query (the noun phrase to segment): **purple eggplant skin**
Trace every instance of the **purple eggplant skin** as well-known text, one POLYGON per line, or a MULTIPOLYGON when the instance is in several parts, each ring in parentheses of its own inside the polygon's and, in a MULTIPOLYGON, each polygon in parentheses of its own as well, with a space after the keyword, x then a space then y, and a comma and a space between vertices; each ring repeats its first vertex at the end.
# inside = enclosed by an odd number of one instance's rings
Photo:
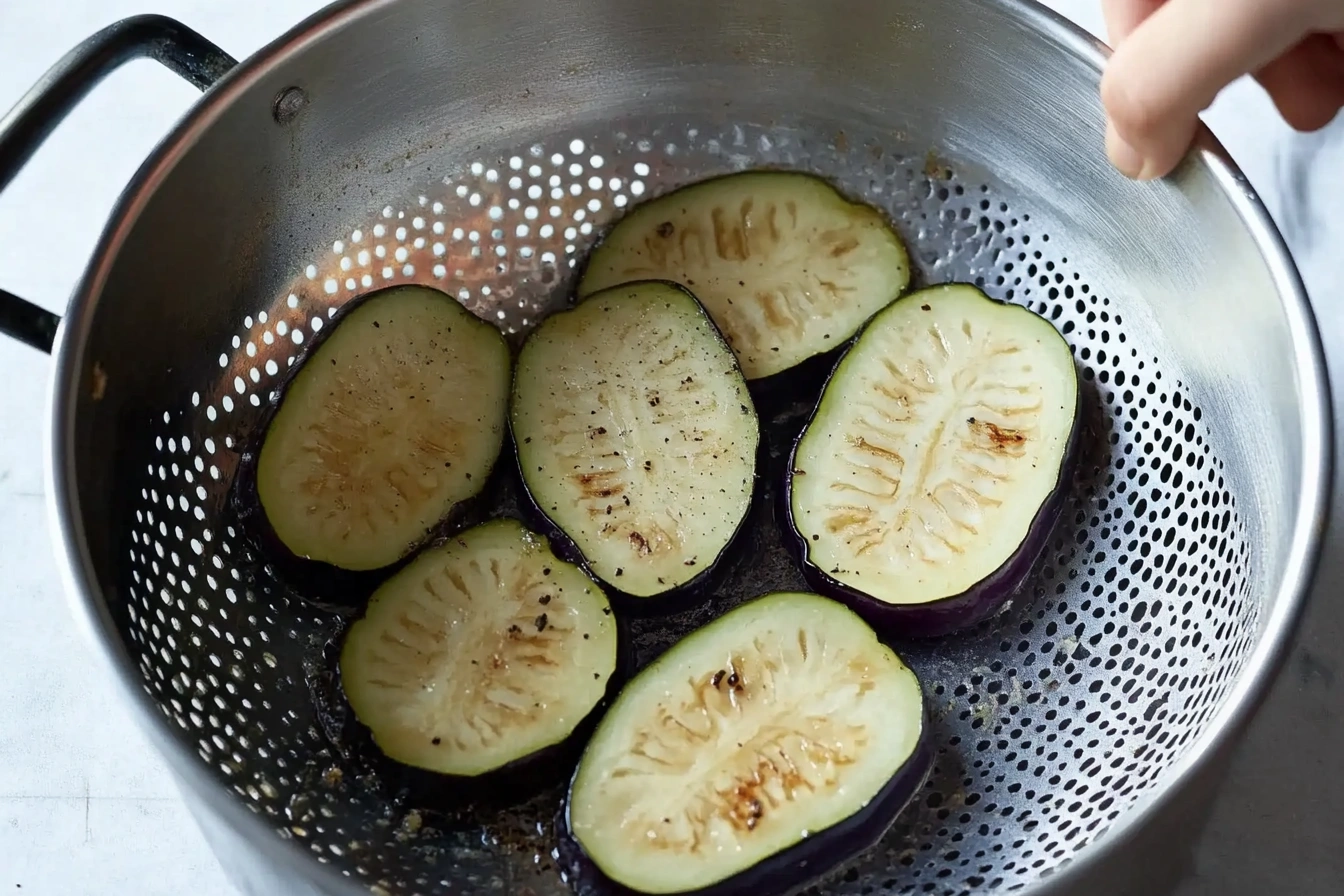
MULTIPOLYGON (((931 777, 936 756, 928 711, 924 708, 921 734, 912 755, 864 808, 834 825, 818 832, 745 870, 708 887, 664 896, 770 896, 798 891, 879 844, 895 822, 931 777)), ((558 867, 566 872, 577 896, 647 896, 608 878, 585 851, 571 830, 567 799, 558 816, 558 867)))
MULTIPOLYGON (((735 567, 751 560, 735 548, 743 541, 743 533, 752 514, 751 510, 764 493, 765 485, 761 472, 767 466, 769 451, 751 382, 747 381, 747 412, 757 418, 758 443, 753 475, 752 490, 747 511, 717 557, 688 582, 657 595, 643 597, 627 593, 594 573, 582 551, 572 538, 552 520, 529 486, 509 413, 508 448, 513 451, 518 484, 522 497, 520 509, 525 525, 548 538, 557 557, 579 567, 600 586, 612 604, 622 615, 637 618, 668 616, 687 611, 712 599, 717 587, 728 578, 735 567)), ((646 283, 660 283, 686 294, 700 304, 691 291, 676 282, 667 280, 644 280, 621 284, 599 292, 582 300, 587 301, 606 292, 628 289, 646 283)), ((728 343, 708 312, 704 311, 705 318, 714 334, 728 347, 728 343)))
MULTIPOLYGON (((344 317, 367 301, 399 286, 378 289, 357 297, 340 307, 321 331, 315 334, 272 390, 254 430, 244 437, 228 503, 266 569, 282 584, 316 608, 337 610, 362 605, 383 581, 407 564, 421 549, 485 520, 499 464, 498 458, 486 478, 487 484, 476 496, 458 503, 443 520, 425 532, 422 538, 409 542, 399 560, 375 570, 350 570, 295 555, 277 535, 266 516, 258 493, 257 470, 263 443, 289 389, 305 369, 306 364, 338 328, 344 317)), ((509 450, 507 444, 501 447, 500 458, 509 450)))
MULTIPOLYGON (((778 510, 786 544, 791 550, 809 585, 817 592, 844 603, 881 633, 917 639, 939 638, 969 629, 1009 609, 1011 599, 1036 567, 1063 512, 1082 452, 1083 431, 1082 378, 1080 376, 1073 422, 1055 484, 1037 511, 1020 546, 1000 567, 962 593, 920 604, 889 604, 837 580, 809 560, 807 542, 794 523, 791 498, 796 453, 807 427, 800 431, 790 452, 778 510)), ((813 415, 820 408, 825 392, 824 386, 813 415)))
POLYGON ((819 392, 818 384, 825 382, 836 365, 853 343, 855 337, 850 337, 826 352, 812 356, 792 367, 763 378, 748 381, 748 387, 763 419, 771 412, 798 401, 801 396, 819 392))
POLYGON ((616 664, 602 697, 563 741, 546 747, 478 776, 445 775, 399 762, 385 755, 374 741, 371 730, 357 719, 347 700, 340 679, 339 659, 345 634, 361 614, 348 617, 323 648, 317 671, 308 676, 308 686, 324 735, 345 775, 373 782, 388 801, 399 808, 454 812, 469 807, 503 810, 572 778, 580 757, 594 729, 637 666, 633 637, 624 618, 614 613, 617 637, 616 664))

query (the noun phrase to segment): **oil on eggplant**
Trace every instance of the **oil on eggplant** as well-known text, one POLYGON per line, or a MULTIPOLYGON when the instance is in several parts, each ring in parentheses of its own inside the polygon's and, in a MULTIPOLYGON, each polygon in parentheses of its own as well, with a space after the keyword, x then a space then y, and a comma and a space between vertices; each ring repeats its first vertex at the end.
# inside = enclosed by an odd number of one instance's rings
POLYGON ((1070 348, 1050 323, 1024 307, 994 301, 969 284, 949 284, 922 289, 897 300, 866 325, 829 377, 811 417, 794 444, 786 472, 780 512, 788 540, 811 586, 851 606, 883 632, 921 638, 942 636, 974 626, 1002 612, 1038 562, 1061 515, 1081 449, 1082 396, 1070 348), (860 570, 859 556, 874 552, 888 559, 886 570, 874 562, 860 570), (1020 533, 1012 544, 985 546, 991 538, 1012 530, 1020 533), (918 412, 937 403, 936 419, 919 428, 918 412), (1010 494, 1013 475, 1027 482, 1024 495, 1010 494), (1000 380, 975 372, 990 359, 1000 380), (832 554, 849 550, 856 561, 843 564, 832 554), (993 557, 976 562, 975 551, 997 550, 993 557), (819 563, 818 542, 833 555, 819 563), (907 466, 922 478, 905 483, 907 466))
POLYGON ((686 637, 628 682, 594 733, 574 775, 559 822, 559 862, 578 892, 595 896, 736 896, 792 892, 877 844, 932 773, 934 753, 928 713, 919 680, 856 614, 834 601, 813 594, 777 593, 755 598, 686 637))
POLYGON ((427 286, 399 286, 378 290, 347 303, 293 365, 274 393, 255 433, 245 441, 231 494, 233 510, 278 579, 318 604, 354 605, 428 541, 476 522, 506 436, 507 391, 511 367, 508 345, 497 328, 466 311, 455 299, 427 286), (467 408, 457 399, 466 390, 476 405, 467 408))
POLYGON ((612 612, 598 584, 554 554, 544 538, 512 519, 499 519, 471 528, 424 552, 376 592, 367 610, 330 643, 316 696, 327 737, 352 773, 372 776, 396 804, 452 812, 470 804, 503 808, 567 779, 594 726, 633 669, 634 651, 624 622, 612 612), (568 718, 545 718, 556 707, 527 700, 517 681, 495 681, 492 677, 515 675, 511 661, 538 675, 539 686, 558 702, 577 701, 568 718), (509 727, 538 708, 552 735, 526 747, 507 742, 509 727), (453 635, 454 620, 466 629, 494 610, 514 609, 518 618, 506 626, 453 635), (475 699, 510 702, 493 721, 463 703, 475 699), (597 659, 599 671, 578 664, 576 650, 610 651, 597 659), (474 768, 469 749, 499 737, 494 762, 477 750, 474 768), (577 620, 575 601, 589 605, 588 620, 577 620), (401 606, 398 617, 386 618, 394 604, 378 609, 384 598, 401 606), (386 656, 392 643, 403 644, 402 660, 386 656), (554 636, 570 618, 583 627, 554 636), (390 641, 381 637, 389 624, 401 632, 390 641), (441 686, 448 699, 435 700, 432 693, 441 686), (575 679, 568 684, 553 680, 557 674, 575 679), (531 644, 543 635, 553 640, 544 644, 531 644), (469 662, 454 675, 451 667, 469 662))
POLYGON ((545 320, 526 340, 519 354, 510 409, 511 428, 523 489, 532 508, 529 522, 544 531, 565 558, 582 566, 603 583, 615 603, 630 615, 659 615, 676 612, 705 599, 725 572, 758 486, 757 468, 763 446, 759 419, 737 361, 699 301, 683 287, 664 281, 648 281, 613 287, 545 320))

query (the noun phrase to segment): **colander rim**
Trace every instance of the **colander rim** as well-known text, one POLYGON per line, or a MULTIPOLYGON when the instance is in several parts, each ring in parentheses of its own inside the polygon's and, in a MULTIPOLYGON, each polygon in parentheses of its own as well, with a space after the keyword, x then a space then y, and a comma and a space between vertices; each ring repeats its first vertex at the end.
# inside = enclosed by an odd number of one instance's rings
MULTIPOLYGON (((276 836, 275 827, 264 815, 250 811, 206 769, 147 692, 100 589, 86 546, 73 468, 74 422, 91 324, 115 257, 147 202, 178 161, 228 108, 281 61, 400 0, 338 0, 303 20, 244 60, 201 98, 157 145, 119 197, 74 294, 56 340, 45 449, 48 513, 65 592, 75 618, 129 699, 136 715, 177 780, 249 845, 330 893, 351 896, 367 893, 367 888, 328 865, 314 862, 310 850, 276 836)), ((1236 681, 1219 710, 1181 758, 1164 772, 1165 786, 1155 787, 1066 864, 1042 877, 1032 889, 1065 889, 1087 878, 1097 865, 1166 809, 1173 798, 1246 728, 1280 671, 1310 591, 1329 516, 1333 470, 1331 390, 1319 330, 1300 274, 1278 229, 1243 173, 1208 129, 1201 124, 1188 164, 1209 170, 1263 254, 1284 307, 1294 348, 1295 373, 1302 391, 1302 480, 1290 549, 1275 603, 1243 674, 1236 681)), ((1068 18, 1034 0, 1002 0, 1021 20, 1099 76, 1109 52, 1105 44, 1068 18)))

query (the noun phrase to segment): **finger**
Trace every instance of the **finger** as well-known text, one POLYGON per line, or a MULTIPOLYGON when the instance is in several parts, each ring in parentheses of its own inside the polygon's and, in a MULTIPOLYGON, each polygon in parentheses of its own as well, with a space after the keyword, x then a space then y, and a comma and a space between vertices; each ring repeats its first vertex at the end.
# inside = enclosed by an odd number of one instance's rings
POLYGON ((1135 28, 1151 15, 1166 0, 1103 0, 1103 11, 1107 32, 1112 46, 1116 46, 1129 36, 1135 28))
POLYGON ((1268 3, 1263 0, 1169 0, 1143 21, 1115 51, 1102 78, 1102 100, 1109 118, 1108 149, 1116 166, 1130 176, 1147 179, 1165 175, 1174 168, 1189 147, 1200 114, 1222 88, 1241 75, 1260 69, 1301 39, 1309 31, 1308 4, 1295 0, 1268 3))
POLYGON ((1284 120, 1299 131, 1314 131, 1328 125, 1337 115, 1344 102, 1344 54, 1332 38, 1319 34, 1306 38, 1282 56, 1270 62, 1254 76, 1270 95, 1284 120))

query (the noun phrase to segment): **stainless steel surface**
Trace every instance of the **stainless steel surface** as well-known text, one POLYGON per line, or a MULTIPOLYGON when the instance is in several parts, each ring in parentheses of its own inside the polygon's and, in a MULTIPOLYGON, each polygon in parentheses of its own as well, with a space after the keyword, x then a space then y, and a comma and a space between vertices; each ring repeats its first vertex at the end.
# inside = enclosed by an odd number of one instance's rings
MULTIPOLYGON (((1344 824, 1337 809, 1344 796, 1344 780, 1334 772, 1339 743, 1344 742, 1344 703, 1339 699, 1344 658, 1344 603, 1338 599, 1344 587, 1344 482, 1335 477, 1332 512, 1313 592, 1284 670, 1239 747, 1179 896, 1237 896, 1255 893, 1333 894, 1344 891, 1344 824)), ((1250 139, 1255 130, 1241 118, 1244 106, 1234 114, 1212 115, 1214 124, 1229 142, 1239 140, 1243 160, 1271 205, 1313 297, 1334 388, 1335 420, 1344 412, 1344 303, 1337 297, 1344 261, 1336 250, 1344 236, 1344 221, 1324 211, 1335 206, 1344 189, 1344 119, 1315 134, 1280 134, 1270 140, 1250 139)), ((1335 438, 1335 470, 1344 464, 1344 442, 1335 438)), ((1252 89, 1241 94, 1266 104, 1252 89)))
POLYGON ((549 859, 549 804, 516 814, 506 824, 415 827, 338 767, 313 713, 306 679, 330 620, 302 607, 273 582, 229 519, 225 500, 238 449, 271 385, 339 303, 374 284, 436 282, 509 330, 521 331, 562 298, 573 265, 622 206, 705 174, 773 161, 818 170, 892 212, 928 279, 971 278, 1052 318, 1073 342, 1088 385, 1092 453, 1045 567, 1008 614, 986 630, 936 645, 902 645, 939 706, 940 765, 929 790, 880 849, 827 885, 832 893, 949 893, 1067 886, 1144 830, 1243 723, 1282 656, 1318 545, 1328 481, 1328 403, 1320 352, 1299 283, 1261 209, 1209 144, 1169 183, 1136 186, 1110 171, 1099 151, 1095 46, 1037 7, 958 0, 930 7, 910 2, 631 4, 389 0, 353 4, 275 44, 215 89, 140 173, 110 226, 62 330, 53 411, 51 486, 74 601, 130 690, 246 892, 378 892, 563 892, 549 859), (302 108, 275 103, 292 86, 308 97, 302 108))

